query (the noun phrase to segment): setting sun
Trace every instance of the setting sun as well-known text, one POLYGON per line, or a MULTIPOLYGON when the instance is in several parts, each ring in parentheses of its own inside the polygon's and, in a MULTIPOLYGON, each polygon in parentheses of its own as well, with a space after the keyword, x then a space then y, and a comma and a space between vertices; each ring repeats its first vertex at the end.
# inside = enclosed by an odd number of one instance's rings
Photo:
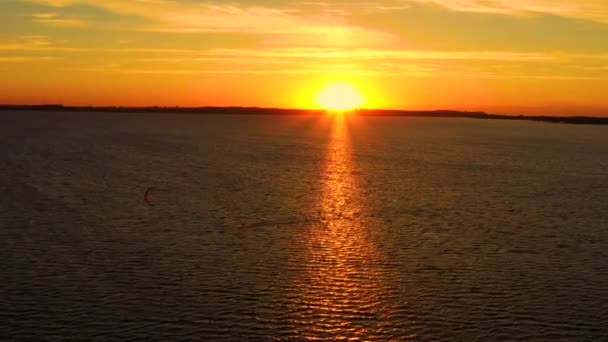
POLYGON ((327 86, 320 91, 317 96, 317 103, 322 109, 337 111, 343 111, 352 110, 360 107, 365 102, 361 94, 357 89, 350 85, 345 83, 335 83, 327 86))

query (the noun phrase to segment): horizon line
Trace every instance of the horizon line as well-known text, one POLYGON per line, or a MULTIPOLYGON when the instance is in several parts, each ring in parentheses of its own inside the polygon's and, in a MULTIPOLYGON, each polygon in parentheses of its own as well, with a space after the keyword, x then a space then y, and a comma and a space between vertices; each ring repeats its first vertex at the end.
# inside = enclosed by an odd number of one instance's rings
POLYGON ((334 112, 349 112, 356 113, 362 116, 391 117, 411 117, 444 118, 496 119, 503 120, 519 120, 536 121, 552 123, 608 125, 608 116, 561 116, 539 115, 493 114, 482 111, 452 110, 443 109, 427 110, 381 109, 370 109, 362 108, 342 111, 319 109, 257 107, 253 106, 206 106, 192 107, 170 106, 94 106, 90 105, 84 106, 69 106, 61 104, 31 104, 27 105, 9 104, 0 104, 0 111, 24 111, 29 110, 51 112, 67 111, 72 112, 80 111, 89 112, 105 112, 143 114, 141 113, 161 114, 238 115, 319 115, 334 112))
POLYGON ((23 108, 45 108, 49 110, 54 109, 122 109, 145 109, 168 110, 172 109, 187 110, 222 109, 270 110, 275 111, 301 111, 325 113, 330 112, 368 112, 419 113, 439 113, 437 112, 452 113, 481 114, 491 116, 509 117, 550 118, 604 118, 608 119, 608 113, 597 115, 575 115, 535 114, 517 114, 513 112, 506 114, 498 114, 483 110, 449 109, 444 108, 426 109, 405 109, 383 108, 357 108, 349 110, 331 110, 319 108, 274 107, 255 106, 247 105, 206 105, 202 106, 158 105, 69 105, 58 103, 36 104, 28 104, 0 103, 0 110, 23 108))

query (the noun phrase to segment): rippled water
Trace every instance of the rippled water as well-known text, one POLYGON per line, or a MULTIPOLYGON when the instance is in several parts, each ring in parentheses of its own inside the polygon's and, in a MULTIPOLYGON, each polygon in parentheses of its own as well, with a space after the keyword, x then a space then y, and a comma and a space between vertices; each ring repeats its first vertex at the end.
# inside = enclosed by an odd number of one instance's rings
POLYGON ((448 119, 150 115, 4 112, 0 114, 0 339, 105 339, 281 340, 550 341, 599 341, 608 339, 608 128, 519 122, 448 119), (146 204, 142 195, 151 186, 150 203, 146 204))

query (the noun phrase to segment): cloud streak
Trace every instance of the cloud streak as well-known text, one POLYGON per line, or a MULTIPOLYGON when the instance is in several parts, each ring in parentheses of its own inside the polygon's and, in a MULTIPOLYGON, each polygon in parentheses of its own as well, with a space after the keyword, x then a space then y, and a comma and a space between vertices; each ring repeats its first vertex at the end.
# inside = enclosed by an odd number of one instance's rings
MULTIPOLYGON (((287 41, 310 42, 317 41, 318 45, 328 44, 341 46, 377 44, 379 42, 387 42, 394 38, 390 34, 376 31, 346 23, 340 13, 327 13, 323 16, 313 15, 306 15, 298 8, 289 7, 285 8, 256 5, 233 5, 220 2, 182 2, 163 0, 106 0, 102 1, 84 0, 20 0, 46 5, 58 9, 73 5, 84 4, 104 9, 122 15, 133 15, 145 18, 150 22, 135 29, 141 31, 149 31, 179 33, 235 33, 284 37, 269 39, 270 43, 281 44, 287 41)), ((85 20, 58 18, 54 15, 44 13, 34 15, 34 20, 41 23, 60 25, 85 25, 85 20)))
POLYGON ((89 23, 83 19, 62 17, 59 13, 50 13, 46 12, 44 13, 34 13, 30 15, 32 21, 36 23, 46 24, 55 26, 70 27, 86 27, 89 23))
MULTIPOLYGON (((346 5, 342 2, 330 2, 318 1, 293 3, 286 1, 276 1, 288 5, 286 9, 257 6, 245 6, 227 5, 222 1, 196 1, 182 2, 170 0, 20 0, 40 3, 55 7, 63 7, 76 4, 85 4, 104 8, 115 12, 142 16, 180 27, 204 29, 211 27, 215 29, 233 29, 243 25, 249 28, 260 27, 267 31, 275 23, 290 27, 296 26, 301 19, 297 14, 300 10, 297 6, 322 8, 327 18, 342 17, 347 16, 351 11, 352 6, 346 5), (222 21, 228 17, 234 18, 226 22, 222 21), (257 15, 259 20, 255 20, 257 15)), ((360 3, 357 7, 386 11, 397 11, 406 9, 413 4, 431 4, 457 11, 475 12, 482 13, 523 14, 540 13, 580 19, 587 19, 608 22, 608 2, 599 0, 442 0, 377 0, 360 3)))
POLYGON ((264 48, 207 48, 203 49, 183 48, 136 47, 131 44, 127 46, 118 45, 114 47, 83 47, 72 45, 67 40, 55 40, 45 36, 23 36, 18 39, 0 42, 0 51, 25 51, 38 52, 43 51, 72 53, 76 54, 96 52, 110 53, 122 55, 139 54, 148 54, 147 61, 171 60, 176 61, 210 60, 211 59, 228 61, 236 58, 254 60, 272 59, 285 61, 291 59, 308 59, 332 61, 341 60, 375 60, 379 61, 394 60, 442 60, 528 62, 539 62, 585 60, 608 60, 608 53, 603 52, 593 53, 573 53, 564 51, 559 52, 497 51, 488 50, 466 51, 426 50, 412 49, 397 49, 334 47, 286 47, 264 48))
POLYGON ((49 56, 31 57, 33 56, 0 56, 0 63, 19 63, 37 61, 51 61, 59 59, 57 57, 49 56))
POLYGON ((239 56, 274 58, 304 58, 327 59, 355 59, 378 60, 399 59, 410 60, 414 59, 419 60, 492 60, 515 61, 546 60, 554 59, 553 55, 542 53, 508 52, 482 51, 438 51, 404 50, 368 49, 330 49, 308 48, 281 48, 277 49, 212 49, 207 53, 211 55, 230 57, 239 56))
POLYGON ((483 60, 506 61, 545 61, 570 58, 608 58, 606 54, 584 55, 558 53, 554 54, 548 53, 497 51, 437 51, 388 49, 348 48, 324 48, 320 47, 312 48, 288 48, 232 49, 222 48, 200 49, 172 49, 136 47, 99 48, 71 47, 62 42, 55 42, 44 39, 0 43, 0 50, 41 51, 84 52, 101 52, 123 54, 138 54, 142 53, 162 55, 177 55, 178 57, 163 58, 147 57, 147 61, 160 60, 171 60, 176 61, 191 60, 203 60, 213 58, 226 61, 232 58, 267 59, 305 59, 328 60, 483 60))
POLYGON ((438 5, 456 11, 487 13, 494 13, 518 15, 539 13, 579 19, 585 19, 603 22, 608 22, 608 1, 596 0, 488 0, 403 0, 404 3, 417 3, 438 5))

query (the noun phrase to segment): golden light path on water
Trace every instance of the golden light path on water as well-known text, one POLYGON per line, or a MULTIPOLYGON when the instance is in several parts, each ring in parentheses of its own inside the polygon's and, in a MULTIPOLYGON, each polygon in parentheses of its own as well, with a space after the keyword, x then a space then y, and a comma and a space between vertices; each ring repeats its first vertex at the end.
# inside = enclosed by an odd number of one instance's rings
POLYGON ((322 186, 317 209, 322 222, 312 226, 305 237, 307 245, 306 264, 306 279, 301 280, 297 312, 294 322, 301 337, 311 340, 325 339, 338 340, 364 340, 372 336, 380 336, 390 332, 384 331, 383 322, 390 311, 385 297, 389 291, 385 291, 380 268, 383 259, 380 252, 375 246, 366 203, 360 191, 348 126, 348 118, 337 114, 333 122, 324 166, 321 177, 322 186))

